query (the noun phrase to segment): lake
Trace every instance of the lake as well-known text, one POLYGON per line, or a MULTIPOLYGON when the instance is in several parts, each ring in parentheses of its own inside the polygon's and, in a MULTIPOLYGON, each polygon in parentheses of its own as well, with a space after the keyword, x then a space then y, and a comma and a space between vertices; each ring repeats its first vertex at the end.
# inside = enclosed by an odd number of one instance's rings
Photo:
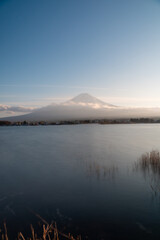
POLYGON ((155 193, 151 187, 152 179, 147 175, 142 172, 135 169, 135 163, 143 153, 148 152, 154 149, 160 150, 160 124, 135 124, 107 125, 89 124, 87 125, 42 126, 0 127, 0 222, 2 226, 5 219, 10 239, 14 239, 18 231, 22 231, 24 235, 30 232, 30 223, 38 230, 40 219, 35 215, 38 214, 48 222, 56 221, 59 229, 65 233, 72 232, 75 236, 81 234, 83 239, 160 239, 160 197, 159 192, 155 193))

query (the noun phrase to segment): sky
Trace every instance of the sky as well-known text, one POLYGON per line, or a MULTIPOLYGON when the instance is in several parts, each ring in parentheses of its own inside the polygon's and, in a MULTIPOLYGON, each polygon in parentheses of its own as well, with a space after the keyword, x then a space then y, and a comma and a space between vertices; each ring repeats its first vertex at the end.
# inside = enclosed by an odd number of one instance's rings
POLYGON ((63 102, 81 93, 86 92, 102 100, 116 105, 129 106, 160 107, 160 21, 160 0, 45 0, 0 0, 0 115, 1 117, 3 113, 4 106, 11 107, 11 106, 31 108, 43 106, 47 105, 53 102, 63 102))

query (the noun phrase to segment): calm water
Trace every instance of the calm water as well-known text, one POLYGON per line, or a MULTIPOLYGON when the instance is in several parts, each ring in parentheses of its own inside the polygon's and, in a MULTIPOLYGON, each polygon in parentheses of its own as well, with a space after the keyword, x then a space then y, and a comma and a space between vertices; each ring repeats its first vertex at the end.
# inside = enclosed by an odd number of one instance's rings
POLYGON ((60 229, 67 233, 82 234, 82 239, 126 239, 160 239, 160 199, 159 194, 155 195, 150 186, 151 180, 141 172, 135 171, 134 166, 135 161, 145 152, 154 149, 160 150, 160 125, 156 124, 122 125, 94 125, 51 126, 1 127, 0 130, 0 219, 1 225, 5 219, 8 226, 8 231, 13 239, 17 231, 27 232, 31 222, 34 226, 38 225, 39 220, 35 215, 36 212, 49 222, 56 220, 60 229))

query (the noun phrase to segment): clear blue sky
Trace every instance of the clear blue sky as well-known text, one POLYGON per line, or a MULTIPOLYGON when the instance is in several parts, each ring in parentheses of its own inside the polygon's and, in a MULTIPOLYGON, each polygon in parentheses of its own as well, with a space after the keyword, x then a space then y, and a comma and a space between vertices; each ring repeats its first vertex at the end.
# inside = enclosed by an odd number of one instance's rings
POLYGON ((130 106, 160 106, 160 1, 156 0, 26 0, 0 0, 0 104, 21 105, 46 105, 51 102, 64 100, 83 92, 87 92, 106 101, 119 105, 130 106))

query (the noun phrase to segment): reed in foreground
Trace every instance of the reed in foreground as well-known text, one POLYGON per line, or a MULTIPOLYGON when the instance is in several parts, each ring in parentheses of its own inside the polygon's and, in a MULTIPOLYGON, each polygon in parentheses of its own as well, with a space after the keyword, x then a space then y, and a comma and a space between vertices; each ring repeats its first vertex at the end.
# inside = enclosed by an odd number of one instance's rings
MULTIPOLYGON (((70 234, 65 234, 61 232, 57 229, 57 227, 56 222, 54 225, 53 223, 51 224, 45 223, 47 224, 43 224, 42 228, 42 232, 41 236, 38 236, 38 235, 35 231, 32 225, 31 226, 31 234, 30 238, 29 236, 27 237, 22 234, 22 232, 19 232, 16 240, 66 240, 64 239, 73 240, 81 240, 81 236, 74 237, 69 233, 70 234)), ((7 230, 6 223, 4 223, 4 232, 1 228, 0 231, 0 240, 10 240, 8 236, 7 230)))
POLYGON ((156 196, 159 192, 160 194, 160 152, 157 150, 152 150, 152 151, 142 154, 140 158, 135 163, 135 167, 134 169, 138 171, 139 170, 143 173, 146 180, 148 179, 149 180, 149 184, 151 188, 151 189, 155 194, 156 196))
POLYGON ((144 171, 149 171, 154 173, 160 175, 160 152, 157 150, 152 150, 152 151, 142 154, 137 163, 136 162, 137 168, 139 168, 144 171))

